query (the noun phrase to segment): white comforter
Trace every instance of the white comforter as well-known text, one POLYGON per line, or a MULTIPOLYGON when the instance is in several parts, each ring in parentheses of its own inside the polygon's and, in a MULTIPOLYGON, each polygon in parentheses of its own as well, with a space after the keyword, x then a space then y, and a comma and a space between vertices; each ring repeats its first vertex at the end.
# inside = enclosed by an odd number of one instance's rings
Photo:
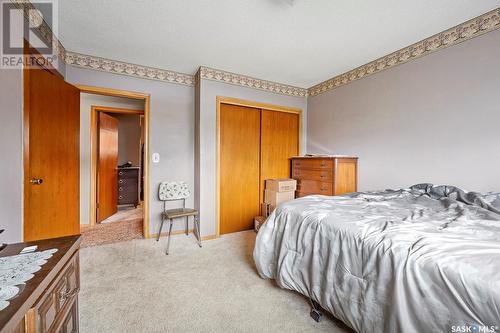
POLYGON ((315 195, 302 198, 280 205, 269 217, 258 233, 254 253, 257 270, 262 277, 275 279, 282 288, 295 290, 315 300, 325 309, 359 332, 458 332, 463 329, 500 331, 500 215, 495 207, 500 201, 498 195, 484 196, 465 192, 444 190, 434 191, 432 187, 369 193, 357 193, 346 196, 331 197, 315 195))

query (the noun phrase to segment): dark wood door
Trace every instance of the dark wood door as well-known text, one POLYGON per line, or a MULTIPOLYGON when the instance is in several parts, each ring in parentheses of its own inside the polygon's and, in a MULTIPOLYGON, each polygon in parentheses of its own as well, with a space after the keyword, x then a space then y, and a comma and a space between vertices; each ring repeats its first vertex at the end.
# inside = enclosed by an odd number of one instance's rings
POLYGON ((117 212, 118 198, 118 172, 117 168, 118 164, 118 119, 103 112, 99 112, 98 123, 98 149, 97 172, 97 221, 98 223, 117 212))
POLYGON ((80 93, 77 88, 65 82, 63 78, 55 72, 41 68, 35 69, 24 69, 25 108, 24 133, 25 184, 24 197, 24 240, 29 241, 78 234, 80 230, 79 213, 79 169, 80 93))
POLYGON ((225 104, 221 104, 220 115, 220 234, 252 229, 254 217, 259 215, 259 191, 260 159, 260 109, 225 104))

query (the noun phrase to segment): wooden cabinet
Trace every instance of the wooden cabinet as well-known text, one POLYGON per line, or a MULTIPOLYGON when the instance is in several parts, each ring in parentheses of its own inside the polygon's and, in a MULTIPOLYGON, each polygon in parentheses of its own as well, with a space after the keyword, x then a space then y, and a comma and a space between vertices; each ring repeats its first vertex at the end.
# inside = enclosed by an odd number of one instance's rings
POLYGON ((357 157, 336 156, 320 157, 306 157, 293 157, 291 162, 292 166, 292 178, 297 180, 297 189, 296 196, 300 197, 312 194, 333 195, 339 195, 357 191, 357 157))
MULTIPOLYGON (((77 308, 77 298, 80 286, 79 281, 79 271, 78 273, 79 260, 77 252, 69 261, 40 298, 32 309, 28 313, 26 317, 30 319, 26 321, 28 332, 65 332, 64 327, 70 321, 74 328, 78 327, 78 322, 74 322, 75 319, 72 310, 77 308)), ((73 329, 68 332, 77 332, 73 329)))
POLYGON ((42 333, 49 332, 74 333, 78 332, 78 295, 80 288, 79 263, 79 254, 80 236, 65 237, 34 242, 13 244, 4 249, 1 256, 17 255, 26 246, 38 245, 38 250, 58 249, 38 271, 34 273, 34 277, 27 281, 19 295, 11 300, 9 306, 0 312, 0 333, 42 333))
POLYGON ((139 203, 139 167, 128 167, 126 168, 118 168, 118 205, 132 205, 137 206, 139 203))

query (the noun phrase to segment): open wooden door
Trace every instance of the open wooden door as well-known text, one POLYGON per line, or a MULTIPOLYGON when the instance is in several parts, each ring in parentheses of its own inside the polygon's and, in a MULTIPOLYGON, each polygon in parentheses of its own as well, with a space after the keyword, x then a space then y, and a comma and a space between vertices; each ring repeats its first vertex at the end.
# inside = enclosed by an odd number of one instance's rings
POLYGON ((118 172, 117 168, 118 164, 118 119, 103 112, 98 112, 98 148, 97 171, 97 222, 99 223, 117 212, 118 196, 118 172))
POLYGON ((24 241, 30 241, 79 234, 80 230, 79 211, 79 171, 80 92, 77 88, 65 82, 63 78, 52 69, 34 68, 24 68, 24 91, 25 97, 24 126, 24 161, 25 165, 24 186, 24 241))

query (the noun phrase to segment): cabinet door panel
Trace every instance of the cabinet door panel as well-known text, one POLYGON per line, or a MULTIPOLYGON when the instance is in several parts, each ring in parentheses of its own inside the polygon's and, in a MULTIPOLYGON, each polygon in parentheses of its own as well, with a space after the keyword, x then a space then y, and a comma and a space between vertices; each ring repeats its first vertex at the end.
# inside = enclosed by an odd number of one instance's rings
POLYGON ((338 159, 336 165, 335 195, 340 195, 357 191, 357 161, 353 159, 338 159))

